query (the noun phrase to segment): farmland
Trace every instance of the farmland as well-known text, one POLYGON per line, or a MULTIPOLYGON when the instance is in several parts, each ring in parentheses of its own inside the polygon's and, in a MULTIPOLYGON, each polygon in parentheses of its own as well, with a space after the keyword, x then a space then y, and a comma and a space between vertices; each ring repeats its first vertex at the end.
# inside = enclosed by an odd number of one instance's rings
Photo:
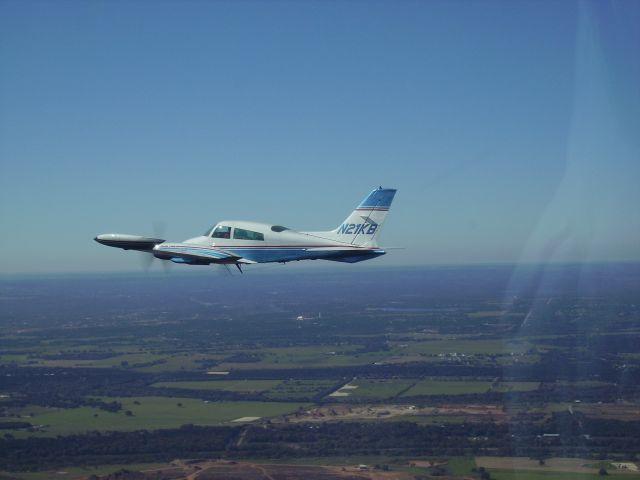
POLYGON ((247 380, 229 381, 219 380, 219 381, 165 382, 161 382, 151 385, 154 387, 160 387, 199 390, 223 390, 237 392, 262 392, 270 390, 278 386, 283 382, 276 380, 247 380))
POLYGON ((214 280, 216 288, 205 287, 201 277, 152 277, 115 283, 108 279, 12 282, 0 283, 0 346, 0 427, 3 468, 19 478, 31 478, 26 470, 88 465, 139 465, 190 457, 222 458, 256 464, 277 458, 290 465, 312 462, 322 466, 340 465, 341 454, 347 462, 387 465, 394 471, 413 476, 440 473, 463 476, 482 465, 496 478, 567 478, 598 473, 552 470, 552 457, 637 460, 640 423, 639 300, 633 287, 640 271, 610 267, 598 271, 599 278, 607 278, 597 298, 575 290, 571 270, 548 271, 554 280, 553 301, 544 289, 529 290, 525 281, 515 297, 509 269, 414 270, 392 271, 372 283, 363 275, 346 279, 326 274, 312 274, 295 279, 275 275, 267 284, 247 274, 242 287, 214 280), (545 458, 546 469, 499 463, 474 464, 475 458, 545 458), (409 467, 410 461, 440 458, 448 466, 409 467), (60 291, 78 291, 75 303, 62 302, 60 291), (143 444, 135 432, 147 432, 143 444))
POLYGON ((491 386, 491 382, 487 382, 468 380, 439 380, 429 379, 420 381, 402 394, 406 396, 441 395, 452 395, 469 394, 484 393, 488 391, 491 386))
MULTIPOLYGON (((203 425, 218 425, 228 423, 238 419, 255 417, 257 419, 286 414, 306 405, 302 404, 266 402, 206 402, 189 398, 155 397, 141 397, 109 398, 104 400, 120 402, 123 410, 116 412, 108 412, 95 408, 84 407, 61 409, 51 408, 38 411, 32 415, 27 415, 31 424, 38 425, 36 435, 41 436, 49 436, 66 435, 91 431, 126 431, 151 429, 176 428, 186 424, 203 425)), ((25 436, 23 432, 15 432, 21 436, 25 436)))

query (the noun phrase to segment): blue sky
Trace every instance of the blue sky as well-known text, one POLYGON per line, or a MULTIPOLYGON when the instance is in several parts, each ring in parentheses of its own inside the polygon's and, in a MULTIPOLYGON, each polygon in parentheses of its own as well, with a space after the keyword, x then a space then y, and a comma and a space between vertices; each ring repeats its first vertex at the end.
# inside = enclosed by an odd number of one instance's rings
POLYGON ((274 222, 305 230, 335 228, 371 188, 382 185, 400 189, 380 238, 382 245, 406 247, 368 263, 380 265, 563 261, 640 260, 640 32, 640 2, 473 1, 369 2, 215 2, 211 1, 47 2, 2 0, 0 12, 0 273, 123 270, 139 268, 135 255, 103 247, 91 240, 96 234, 110 232, 152 234, 154 222, 166 224, 166 236, 177 241, 198 234, 220 219, 241 219, 274 222))

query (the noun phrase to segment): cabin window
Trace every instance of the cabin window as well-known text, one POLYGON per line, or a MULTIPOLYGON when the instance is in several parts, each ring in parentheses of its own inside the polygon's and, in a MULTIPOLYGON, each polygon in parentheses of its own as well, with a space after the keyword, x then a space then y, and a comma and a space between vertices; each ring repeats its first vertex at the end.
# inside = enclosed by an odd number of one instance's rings
POLYGON ((262 233, 241 229, 235 227, 234 234, 234 239, 245 240, 264 241, 264 236, 262 233))
POLYGON ((213 238, 217 238, 230 239, 231 237, 231 227, 227 226, 225 226, 219 225, 221 226, 217 226, 213 232, 212 236, 213 238))
POLYGON ((271 227, 271 230, 275 232, 281 232, 286 230, 290 230, 286 227, 278 225, 275 225, 271 227))

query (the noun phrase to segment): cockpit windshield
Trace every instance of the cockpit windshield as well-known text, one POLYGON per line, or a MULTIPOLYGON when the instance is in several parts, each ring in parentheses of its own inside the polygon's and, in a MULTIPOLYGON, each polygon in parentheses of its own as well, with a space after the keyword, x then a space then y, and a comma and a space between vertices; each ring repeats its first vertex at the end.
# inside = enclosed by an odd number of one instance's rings
POLYGON ((211 236, 214 238, 220 238, 227 239, 231 238, 231 227, 229 226, 219 225, 217 226, 216 226, 211 236))

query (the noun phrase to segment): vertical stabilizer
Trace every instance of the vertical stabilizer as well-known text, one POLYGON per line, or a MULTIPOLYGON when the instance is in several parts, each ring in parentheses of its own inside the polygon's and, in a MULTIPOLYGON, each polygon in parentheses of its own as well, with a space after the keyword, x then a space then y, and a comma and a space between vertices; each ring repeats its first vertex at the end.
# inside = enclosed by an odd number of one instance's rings
POLYGON ((343 222, 333 231, 321 233, 323 237, 357 246, 369 246, 373 247, 377 246, 376 238, 386 217, 394 197, 396 193, 396 189, 388 189, 380 187, 371 192, 343 222))

